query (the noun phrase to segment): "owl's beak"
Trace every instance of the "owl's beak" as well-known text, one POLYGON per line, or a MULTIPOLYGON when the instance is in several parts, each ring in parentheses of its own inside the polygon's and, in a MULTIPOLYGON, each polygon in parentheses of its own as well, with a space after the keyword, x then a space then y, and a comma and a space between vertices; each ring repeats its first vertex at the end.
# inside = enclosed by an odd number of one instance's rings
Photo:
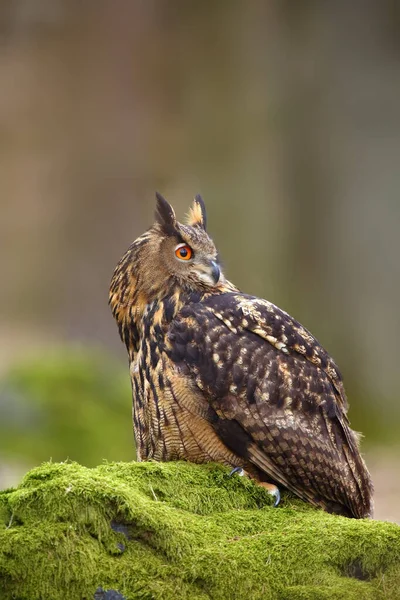
POLYGON ((194 267, 200 280, 210 286, 216 285, 220 281, 221 273, 220 268, 217 262, 208 260, 204 260, 194 265, 194 267))
POLYGON ((211 264, 211 273, 214 283, 217 284, 220 278, 220 270, 219 266, 215 261, 211 261, 210 266, 211 264))

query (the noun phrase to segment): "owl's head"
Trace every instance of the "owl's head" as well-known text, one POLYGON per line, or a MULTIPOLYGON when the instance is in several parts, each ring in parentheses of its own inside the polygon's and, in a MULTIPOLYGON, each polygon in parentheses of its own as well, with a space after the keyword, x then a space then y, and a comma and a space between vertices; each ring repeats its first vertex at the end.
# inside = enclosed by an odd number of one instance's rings
POLYGON ((213 287, 217 285, 220 279, 221 275, 217 252, 214 244, 206 231, 206 211, 204 202, 200 195, 196 196, 189 211, 186 224, 179 223, 176 219, 174 209, 158 192, 156 196, 157 200, 155 217, 156 221, 151 230, 152 238, 158 240, 155 245, 158 258, 163 275, 176 278, 181 285, 208 287, 213 287))
POLYGON ((200 196, 196 196, 191 207, 185 224, 178 222, 173 208, 158 192, 154 225, 132 244, 116 267, 111 284, 110 293, 110 301, 114 314, 124 307, 135 305, 136 308, 148 304, 158 297, 178 289, 186 291, 216 291, 224 285, 225 279, 220 268, 217 251, 213 242, 206 231, 206 211, 204 202, 200 196))

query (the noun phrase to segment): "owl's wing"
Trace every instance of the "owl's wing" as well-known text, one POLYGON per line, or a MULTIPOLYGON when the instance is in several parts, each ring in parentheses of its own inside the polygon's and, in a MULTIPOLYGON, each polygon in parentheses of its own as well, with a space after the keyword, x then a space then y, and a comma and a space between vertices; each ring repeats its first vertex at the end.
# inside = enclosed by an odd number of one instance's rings
POLYGON ((226 293, 209 297, 202 302, 184 307, 171 325, 169 333, 169 355, 179 372, 201 390, 211 406, 210 420, 222 441, 234 452, 254 465, 276 483, 283 485, 303 499, 331 510, 337 510, 357 517, 368 516, 371 512, 371 480, 359 451, 357 436, 350 428, 346 414, 347 402, 340 374, 334 362, 311 334, 289 315, 268 301, 238 293, 226 293))

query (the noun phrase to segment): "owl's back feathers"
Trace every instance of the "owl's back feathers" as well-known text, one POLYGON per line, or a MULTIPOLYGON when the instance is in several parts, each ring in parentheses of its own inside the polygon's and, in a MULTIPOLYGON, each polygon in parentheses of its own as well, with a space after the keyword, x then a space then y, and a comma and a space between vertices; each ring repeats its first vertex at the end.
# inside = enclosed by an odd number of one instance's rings
POLYGON ((172 324, 168 336, 168 355, 184 376, 190 377, 207 398, 219 418, 212 425, 228 447, 255 466, 271 480, 286 487, 302 498, 330 510, 360 517, 371 515, 371 482, 364 463, 359 453, 357 436, 350 428, 346 414, 347 404, 340 375, 334 362, 313 336, 286 313, 269 302, 239 293, 229 293, 211 296, 199 303, 185 306, 172 324))

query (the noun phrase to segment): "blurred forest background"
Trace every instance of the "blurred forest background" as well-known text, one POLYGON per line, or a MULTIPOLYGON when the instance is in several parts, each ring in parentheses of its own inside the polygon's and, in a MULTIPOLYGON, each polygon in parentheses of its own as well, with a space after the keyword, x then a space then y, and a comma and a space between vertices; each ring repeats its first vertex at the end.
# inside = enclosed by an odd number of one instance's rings
POLYGON ((228 277, 247 292, 263 296, 284 308, 311 330, 337 361, 345 378, 353 427, 364 432, 363 448, 376 485, 376 517, 400 521, 400 412, 398 355, 400 291, 400 4, 394 0, 373 1, 203 0, 2 0, 0 7, 0 269, 0 488, 16 483, 26 469, 43 460, 75 459, 87 465, 134 458, 130 390, 126 356, 106 301, 112 269, 128 245, 152 223, 156 188, 168 198, 182 217, 195 193, 202 193, 208 208, 209 229, 219 247, 228 277))

